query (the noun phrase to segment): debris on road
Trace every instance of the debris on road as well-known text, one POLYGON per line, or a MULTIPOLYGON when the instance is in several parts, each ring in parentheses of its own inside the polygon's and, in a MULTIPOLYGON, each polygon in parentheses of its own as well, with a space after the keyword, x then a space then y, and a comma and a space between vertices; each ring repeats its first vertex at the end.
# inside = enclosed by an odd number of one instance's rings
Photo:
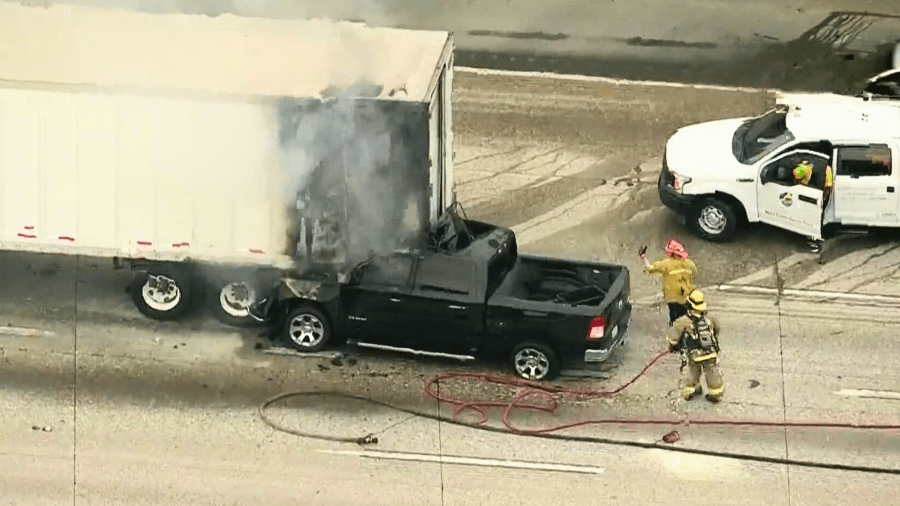
POLYGON ((680 440, 680 436, 678 432, 676 431, 672 431, 665 434, 662 438, 662 439, 665 443, 672 444, 680 440))
POLYGON ((41 427, 39 426, 32 426, 32 430, 38 431, 39 430, 45 432, 52 432, 52 427, 48 426, 41 427))

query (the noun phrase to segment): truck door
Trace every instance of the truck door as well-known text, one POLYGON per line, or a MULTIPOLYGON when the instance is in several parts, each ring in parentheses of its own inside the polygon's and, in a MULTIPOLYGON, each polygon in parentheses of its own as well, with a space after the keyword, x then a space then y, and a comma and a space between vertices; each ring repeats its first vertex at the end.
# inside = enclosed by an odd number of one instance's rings
POLYGON ((484 307, 483 294, 477 293, 476 272, 475 266, 470 258, 439 254, 420 257, 415 275, 410 307, 414 317, 415 338, 410 347, 422 350, 459 354, 468 354, 476 339, 482 335, 484 320, 484 307))
POLYGON ((760 221, 781 228, 812 238, 821 239, 821 229, 823 214, 823 190, 811 184, 805 185, 794 182, 793 169, 805 160, 810 162, 817 169, 822 169, 830 163, 830 157, 810 150, 791 150, 765 163, 761 169, 757 192, 757 203, 760 221))
POLYGON ((837 150, 834 187, 835 201, 835 218, 844 225, 896 226, 898 222, 898 212, 897 173, 891 147, 886 144, 869 144, 867 145, 849 145, 839 146, 837 150))
POLYGON ((405 341, 409 334, 411 312, 408 308, 415 257, 411 254, 402 253, 384 257, 377 257, 354 272, 350 281, 343 289, 343 312, 351 329, 364 335, 361 340, 378 344, 397 345, 405 341))

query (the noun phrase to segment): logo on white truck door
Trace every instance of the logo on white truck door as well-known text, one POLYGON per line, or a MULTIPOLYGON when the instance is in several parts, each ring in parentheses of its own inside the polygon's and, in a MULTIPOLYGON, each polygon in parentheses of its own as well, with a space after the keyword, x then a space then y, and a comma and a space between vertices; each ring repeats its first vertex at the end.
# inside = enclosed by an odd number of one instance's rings
POLYGON ((779 195, 779 198, 782 204, 786 207, 790 207, 793 203, 793 198, 790 192, 784 192, 779 195))

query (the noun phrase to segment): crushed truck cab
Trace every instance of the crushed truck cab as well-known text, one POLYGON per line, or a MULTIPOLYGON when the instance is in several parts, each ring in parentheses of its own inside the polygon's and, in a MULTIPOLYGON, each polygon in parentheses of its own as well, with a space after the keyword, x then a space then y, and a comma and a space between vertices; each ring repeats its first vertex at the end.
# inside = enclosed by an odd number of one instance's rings
POLYGON ((892 101, 872 101, 865 98, 832 94, 780 94, 774 109, 760 116, 721 120, 692 125, 679 129, 667 142, 658 183, 660 201, 683 217, 690 228, 705 239, 720 242, 731 240, 742 224, 760 222, 797 233, 811 239, 822 240, 822 226, 831 224, 837 227, 900 227, 898 189, 900 182, 897 161, 900 144, 900 103, 892 101), (793 169, 805 161, 813 167, 812 176, 805 185, 794 181, 793 169), (827 170, 833 173, 831 192, 826 191, 827 170))

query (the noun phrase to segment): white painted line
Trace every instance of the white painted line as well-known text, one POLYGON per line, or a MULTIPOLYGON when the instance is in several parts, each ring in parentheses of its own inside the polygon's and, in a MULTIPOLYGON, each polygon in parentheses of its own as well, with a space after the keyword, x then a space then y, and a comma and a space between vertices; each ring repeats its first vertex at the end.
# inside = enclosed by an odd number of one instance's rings
MULTIPOLYGON (((900 297, 883 295, 847 293, 827 291, 794 289, 782 289, 781 294, 788 296, 817 297, 850 300, 854 300, 868 302, 882 302, 894 304, 900 304, 900 297)), ((751 286, 723 285, 718 286, 718 291, 724 291, 776 295, 778 294, 778 290, 774 288, 751 286)))
POLYGON ((884 391, 861 390, 845 389, 835 392, 836 395, 865 398, 874 398, 883 399, 900 400, 900 392, 884 391))
POLYGON ((582 75, 545 72, 517 71, 478 68, 455 66, 453 71, 467 73, 473 73, 479 75, 488 75, 512 77, 564 80, 601 83, 617 85, 685 88, 752 93, 785 93, 781 90, 744 87, 733 87, 713 85, 692 84, 656 81, 641 81, 582 75))
POLYGON ((604 472, 603 468, 589 466, 531 462, 465 457, 445 456, 415 453, 376 451, 362 451, 318 450, 322 453, 363 457, 364 458, 421 462, 428 462, 485 467, 506 468, 542 471, 550 471, 598 475, 604 472))
POLYGON ((54 332, 32 328, 5 326, 0 326, 0 335, 7 335, 25 337, 32 337, 51 336, 56 334, 54 332))

